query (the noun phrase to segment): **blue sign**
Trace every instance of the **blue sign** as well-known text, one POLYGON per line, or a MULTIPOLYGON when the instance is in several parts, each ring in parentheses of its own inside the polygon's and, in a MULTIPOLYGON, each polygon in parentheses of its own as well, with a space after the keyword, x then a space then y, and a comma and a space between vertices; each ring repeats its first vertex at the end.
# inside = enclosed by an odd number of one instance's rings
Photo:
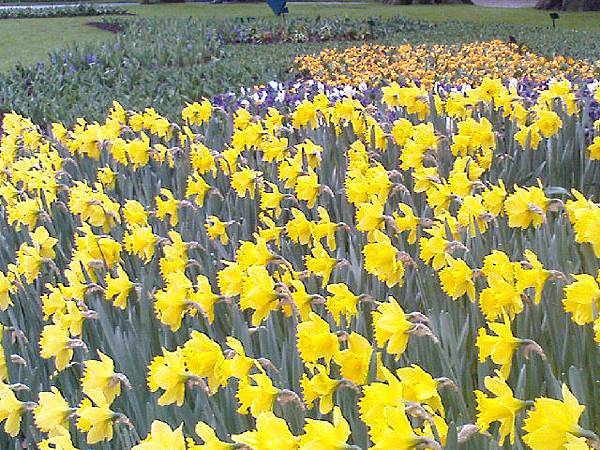
POLYGON ((275 14, 279 16, 283 13, 287 13, 289 12, 286 4, 288 2, 285 0, 267 0, 268 4, 275 14))

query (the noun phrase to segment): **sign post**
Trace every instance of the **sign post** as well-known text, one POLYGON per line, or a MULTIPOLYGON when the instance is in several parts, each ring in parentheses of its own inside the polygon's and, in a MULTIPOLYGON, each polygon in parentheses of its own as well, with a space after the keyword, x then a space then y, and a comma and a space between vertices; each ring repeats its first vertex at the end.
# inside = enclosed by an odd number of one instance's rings
POLYGON ((549 13, 551 20, 552 18, 553 29, 556 29, 556 20, 559 19, 559 14, 557 13, 549 13))
POLYGON ((267 0, 267 3, 273 11, 277 16, 288 13, 287 1, 285 0, 267 0))

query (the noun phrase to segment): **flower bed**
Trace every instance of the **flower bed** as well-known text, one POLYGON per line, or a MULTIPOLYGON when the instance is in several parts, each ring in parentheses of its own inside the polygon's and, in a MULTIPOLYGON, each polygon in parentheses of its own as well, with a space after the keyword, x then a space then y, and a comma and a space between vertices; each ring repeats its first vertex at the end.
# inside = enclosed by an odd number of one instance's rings
POLYGON ((99 6, 91 4, 75 4, 77 5, 61 6, 32 7, 26 8, 4 8, 0 9, 0 19, 44 18, 65 17, 90 16, 121 15, 129 14, 127 10, 123 8, 114 6, 99 6))
POLYGON ((492 448, 504 442, 512 448, 548 449, 548 434, 557 448, 597 446, 600 420, 596 378, 600 367, 599 207, 600 123, 590 121, 591 94, 600 101, 597 85, 583 96, 566 80, 554 80, 527 102, 500 80, 487 78, 471 89, 438 91, 392 83, 368 104, 359 101, 370 89, 326 89, 309 97, 271 85, 281 93, 268 109, 260 90, 239 101, 188 103, 177 120, 163 117, 150 107, 141 112, 127 111, 116 102, 103 122, 54 123, 47 131, 14 112, 3 116, 0 228, 0 319, 3 336, 0 359, 0 416, 6 435, 0 435, 1 447, 154 449, 251 448, 256 450, 334 448, 414 449, 492 448))
POLYGON ((315 55, 307 55, 298 57, 295 62, 295 67, 303 76, 325 83, 355 85, 362 83, 374 84, 402 80, 415 81, 428 87, 438 82, 458 84, 478 84, 485 77, 513 78, 519 80, 530 80, 534 82, 544 82, 553 77, 562 76, 573 79, 592 79, 600 77, 600 60, 577 60, 562 56, 556 56, 551 58, 534 53, 521 46, 496 40, 488 42, 476 42, 459 45, 421 45, 413 46, 409 44, 398 47, 366 44, 359 47, 352 47, 341 50, 326 49, 315 55))

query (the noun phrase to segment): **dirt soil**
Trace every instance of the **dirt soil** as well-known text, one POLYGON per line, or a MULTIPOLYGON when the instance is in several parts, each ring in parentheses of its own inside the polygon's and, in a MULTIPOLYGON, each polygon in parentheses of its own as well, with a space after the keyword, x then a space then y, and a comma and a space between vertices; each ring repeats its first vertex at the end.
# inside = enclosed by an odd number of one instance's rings
POLYGON ((99 29, 117 34, 125 31, 124 27, 121 25, 113 23, 97 22, 92 22, 87 22, 86 25, 94 27, 99 29))

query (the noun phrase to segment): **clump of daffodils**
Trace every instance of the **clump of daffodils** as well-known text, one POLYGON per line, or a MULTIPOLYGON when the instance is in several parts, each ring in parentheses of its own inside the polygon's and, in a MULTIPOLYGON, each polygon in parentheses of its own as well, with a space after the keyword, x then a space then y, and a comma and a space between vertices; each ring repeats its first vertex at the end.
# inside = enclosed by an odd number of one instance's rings
MULTIPOLYGON (((569 81, 555 80, 528 106, 513 88, 486 76, 482 66, 514 54, 514 48, 491 43, 440 49, 444 70, 454 71, 460 57, 479 87, 445 93, 429 91, 432 76, 407 62, 426 50, 410 47, 374 78, 384 78, 408 69, 424 76, 421 86, 390 83, 372 106, 349 97, 334 99, 323 93, 280 108, 242 108, 230 114, 205 99, 186 105, 176 123, 149 108, 138 114, 115 102, 104 123, 53 124, 47 132, 14 112, 4 116, 0 141, 2 257, 0 263, 0 332, 0 420, 8 437, 45 449, 82 449, 94 444, 138 450, 167 449, 442 449, 477 438, 490 446, 525 445, 534 450, 598 448, 597 420, 587 384, 600 336, 600 279, 595 262, 600 253, 600 208, 585 181, 597 167, 597 131, 583 131, 583 105, 569 81), (567 141, 581 144, 564 179, 559 164, 567 141), (587 357, 566 353, 570 345, 582 346, 587 357), (581 130, 577 141, 565 129, 581 130)), ((560 59, 542 61, 526 51, 518 61, 548 77, 560 67, 560 59)), ((393 57, 385 47, 345 50, 355 61, 371 52, 393 57)), ((588 72, 586 64, 573 62, 566 74, 588 72)))

